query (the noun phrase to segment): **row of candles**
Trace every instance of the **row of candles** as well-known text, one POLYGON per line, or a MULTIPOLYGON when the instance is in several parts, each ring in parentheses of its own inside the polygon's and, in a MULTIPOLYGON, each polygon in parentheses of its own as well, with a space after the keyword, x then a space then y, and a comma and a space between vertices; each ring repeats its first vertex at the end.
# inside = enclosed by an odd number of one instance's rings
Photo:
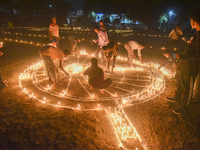
MULTIPOLYGON (((127 139, 135 141, 139 141, 141 145, 141 147, 145 150, 147 150, 148 149, 146 144, 143 141, 138 133, 136 129, 133 125, 129 119, 126 114, 121 107, 119 108, 115 108, 113 111, 110 107, 109 110, 107 112, 108 116, 109 116, 112 123, 115 131, 117 135, 119 142, 119 146, 122 148, 126 147, 125 146, 123 143, 123 142, 126 143, 127 139)), ((138 150, 138 148, 135 149, 138 150)))

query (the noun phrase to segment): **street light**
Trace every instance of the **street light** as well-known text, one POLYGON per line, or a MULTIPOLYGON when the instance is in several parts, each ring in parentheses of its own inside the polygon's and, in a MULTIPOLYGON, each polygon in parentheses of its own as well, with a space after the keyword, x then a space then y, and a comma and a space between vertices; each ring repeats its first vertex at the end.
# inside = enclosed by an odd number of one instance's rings
POLYGON ((171 16, 174 15, 173 11, 171 11, 173 10, 169 11, 169 18, 170 16, 169 21, 169 25, 171 21, 171 16))

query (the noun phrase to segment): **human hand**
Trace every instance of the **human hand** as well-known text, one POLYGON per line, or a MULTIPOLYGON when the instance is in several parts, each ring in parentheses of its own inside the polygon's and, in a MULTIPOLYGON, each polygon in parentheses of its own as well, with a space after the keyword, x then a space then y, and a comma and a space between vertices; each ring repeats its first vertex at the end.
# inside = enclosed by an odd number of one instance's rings
POLYGON ((170 55, 171 54, 167 53, 162 54, 167 58, 171 57, 170 56, 170 55))

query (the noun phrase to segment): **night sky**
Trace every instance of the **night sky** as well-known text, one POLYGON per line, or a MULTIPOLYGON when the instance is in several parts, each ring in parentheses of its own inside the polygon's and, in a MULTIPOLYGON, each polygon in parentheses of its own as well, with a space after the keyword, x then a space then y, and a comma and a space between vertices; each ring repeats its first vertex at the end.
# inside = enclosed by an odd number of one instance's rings
POLYGON ((81 5, 84 0, 64 0, 67 2, 71 3, 71 5, 72 7, 77 9, 81 9, 81 5))

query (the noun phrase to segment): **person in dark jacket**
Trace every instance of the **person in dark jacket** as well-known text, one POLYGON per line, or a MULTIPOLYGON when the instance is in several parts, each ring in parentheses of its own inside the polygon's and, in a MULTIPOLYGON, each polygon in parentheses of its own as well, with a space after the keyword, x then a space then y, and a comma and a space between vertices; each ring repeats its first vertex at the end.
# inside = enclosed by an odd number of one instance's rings
POLYGON ((192 14, 190 18, 191 26, 194 29, 196 29, 196 32, 191 41, 187 46, 183 53, 184 54, 176 54, 176 57, 180 60, 177 66, 176 74, 177 82, 177 90, 174 97, 167 99, 173 100, 181 104, 179 108, 175 110, 174 109, 174 113, 179 114, 183 113, 186 110, 192 95, 192 91, 194 86, 194 81, 198 75, 200 71, 200 15, 196 13, 194 14, 192 14))
POLYGON ((88 75, 89 79, 88 80, 89 84, 93 87, 92 88, 100 89, 99 90, 103 95, 104 93, 103 89, 107 88, 112 82, 113 81, 109 78, 105 80, 104 79, 104 73, 102 69, 102 67, 101 69, 98 65, 98 60, 96 58, 92 58, 91 61, 91 66, 85 70, 84 75, 88 75))

